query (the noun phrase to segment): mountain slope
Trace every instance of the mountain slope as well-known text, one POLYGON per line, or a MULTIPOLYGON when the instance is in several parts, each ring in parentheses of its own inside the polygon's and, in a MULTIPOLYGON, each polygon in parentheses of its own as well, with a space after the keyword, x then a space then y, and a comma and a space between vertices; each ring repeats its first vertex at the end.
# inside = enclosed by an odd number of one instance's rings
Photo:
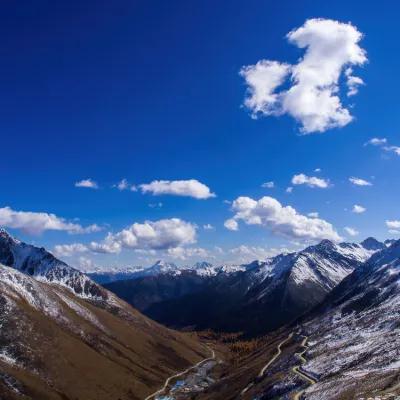
MULTIPOLYGON (((185 273, 168 278, 170 291, 165 295, 165 285, 160 283, 166 278, 157 276, 152 279, 152 294, 154 302, 150 302, 151 298, 147 298, 146 306, 140 307, 146 315, 170 327, 178 328, 193 327, 198 330, 210 328, 220 331, 244 331, 252 333, 269 332, 290 321, 316 305, 344 278, 373 254, 376 250, 366 249, 360 244, 343 243, 338 245, 326 240, 297 253, 282 254, 262 262, 255 262, 232 273, 228 274, 220 269, 216 275, 204 280, 203 285, 197 286, 191 291, 189 286, 184 282, 189 278, 185 273), (187 287, 186 291, 174 291, 178 287, 187 287), (160 287, 160 293, 156 293, 160 287)), ((111 290, 135 305, 149 287, 133 281, 109 286, 111 290)))
POLYGON ((243 389, 248 388, 241 397, 245 400, 277 398, 294 398, 295 394, 303 392, 302 396, 308 400, 386 399, 400 399, 399 371, 400 365, 400 325, 399 321, 400 293, 400 240, 388 248, 377 253, 347 277, 317 306, 292 324, 283 328, 266 338, 266 344, 259 348, 209 391, 202 399, 228 400, 236 398, 243 389), (277 346, 284 338, 288 338, 282 348, 282 353, 272 362, 260 377, 259 372, 276 350, 277 346), (300 366, 300 373, 311 379, 305 379, 296 373, 295 366, 300 366), (220 395, 223 386, 230 389, 220 395))
POLYGON ((20 398, 20 394, 33 399, 142 399, 162 386, 166 378, 209 356, 209 350, 205 346, 183 334, 169 330, 148 319, 130 306, 74 269, 69 267, 41 249, 26 245, 13 238, 9 238, 2 232, 3 242, 1 248, 1 258, 13 266, 0 265, 0 399, 20 398), (94 296, 91 286, 97 288, 94 296))

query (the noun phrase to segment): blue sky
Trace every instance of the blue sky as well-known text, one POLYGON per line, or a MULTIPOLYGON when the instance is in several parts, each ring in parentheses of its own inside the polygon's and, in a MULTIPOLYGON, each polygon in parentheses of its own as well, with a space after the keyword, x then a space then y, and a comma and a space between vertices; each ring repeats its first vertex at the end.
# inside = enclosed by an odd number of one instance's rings
MULTIPOLYGON (((216 2, 132 2, 124 1, 108 3, 39 1, 5 5, 1 17, 0 124, 3 138, 2 167, 3 191, 0 207, 10 207, 0 212, 0 224, 25 241, 54 250, 55 245, 82 244, 81 251, 60 252, 60 257, 73 265, 147 265, 157 258, 168 258, 188 264, 208 256, 216 262, 250 259, 281 247, 295 249, 314 241, 308 236, 294 235, 287 226, 262 220, 256 225, 225 203, 243 196, 256 200, 268 195, 310 220, 308 213, 317 212, 320 220, 332 225, 328 232, 356 242, 370 235, 381 239, 396 237, 396 223, 388 228, 386 221, 400 221, 397 200, 400 190, 397 183, 400 158, 392 147, 400 145, 397 95, 400 83, 397 78, 400 61, 395 50, 399 34, 396 5, 382 1, 379 5, 356 1, 319 2, 313 1, 279 3, 234 1, 216 2), (357 31, 364 35, 357 45, 366 52, 366 61, 353 66, 353 75, 363 79, 356 96, 347 97, 345 69, 352 65, 342 64, 338 88, 342 108, 348 110, 354 119, 342 127, 301 135, 302 120, 293 116, 294 110, 251 118, 252 110, 242 104, 250 97, 248 81, 238 73, 245 66, 254 66, 263 59, 297 66, 307 50, 289 42, 285 36, 315 17, 346 24, 351 22, 357 31), (191 225, 175 226, 171 232, 161 224, 152 227, 159 242, 150 241, 136 232, 137 243, 107 254, 91 251, 90 243, 102 244, 109 231, 114 236, 136 222, 144 230, 146 221, 155 222, 177 218, 191 225), (186 196, 144 194, 139 186, 160 180, 173 181, 197 180, 217 195, 204 200, 186 196), (329 181, 329 188, 291 184, 293 177, 300 174, 329 181), (79 228, 59 227, 60 218, 83 228, 96 224, 102 230, 75 234, 79 228), (76 183, 89 178, 97 183, 98 189, 75 187, 76 183), (124 178, 139 190, 120 190, 114 186, 124 178), (348 182, 351 176, 371 182, 372 186, 359 186, 348 182), (225 228, 223 222, 233 218, 239 224, 237 232, 225 228), (55 214, 57 221, 43 226, 48 216, 23 212, 55 214), (386 138, 386 143, 363 146, 371 138, 386 138), (367 209, 361 213, 351 212, 355 204, 367 209), (345 226, 359 231, 354 237, 344 230, 345 226), (274 188, 260 187, 264 182, 274 182, 274 188), (215 246, 222 248, 225 254, 215 251, 215 246), (294 187, 292 193, 285 192, 288 186, 294 187), (216 229, 203 229, 209 223, 216 229)), ((289 90, 292 84, 289 75, 275 93, 289 90)), ((314 239, 319 240, 327 233, 323 225, 314 239)), ((323 65, 325 55, 316 57, 323 65)))

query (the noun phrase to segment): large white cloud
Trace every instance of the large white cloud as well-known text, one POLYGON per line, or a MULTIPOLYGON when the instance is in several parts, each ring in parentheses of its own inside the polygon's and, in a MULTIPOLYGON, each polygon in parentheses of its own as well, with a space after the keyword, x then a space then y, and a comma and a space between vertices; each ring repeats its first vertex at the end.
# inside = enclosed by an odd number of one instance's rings
POLYGON ((159 220, 155 222, 147 221, 143 224, 135 223, 128 228, 114 234, 109 233, 103 241, 99 242, 92 242, 87 246, 79 244, 67 245, 58 245, 54 247, 55 253, 59 255, 69 256, 75 253, 82 253, 88 251, 93 253, 116 254, 120 253, 122 249, 139 250, 166 250, 192 244, 196 242, 196 225, 176 218, 159 220))
POLYGON ((301 27, 290 32, 286 37, 290 43, 306 51, 304 56, 294 65, 267 60, 261 60, 257 64, 243 67, 240 72, 248 86, 248 95, 243 104, 251 111, 253 119, 263 115, 276 115, 289 114, 301 123, 301 133, 323 132, 334 127, 342 127, 354 120, 348 109, 343 106, 339 97, 339 77, 346 72, 347 83, 349 90, 347 95, 353 95, 357 93, 357 86, 364 83, 361 79, 352 75, 352 70, 349 66, 363 65, 367 60, 365 52, 358 44, 363 35, 352 24, 325 19, 310 19, 301 27), (281 86, 289 75, 291 76, 291 85, 289 89, 276 92, 277 88, 281 86))
POLYGON ((98 189, 98 184, 94 181, 90 179, 85 179, 75 183, 75 186, 78 187, 90 188, 94 189, 98 189))
POLYGON ((154 195, 172 195, 193 197, 197 199, 206 199, 216 197, 215 193, 211 193, 210 189, 205 185, 196 180, 192 179, 193 180, 186 180, 172 181, 164 180, 154 181, 148 184, 142 184, 138 186, 142 191, 144 193, 150 192, 154 195))
POLYGON ((17 229, 20 229, 27 234, 34 235, 38 235, 47 230, 66 231, 70 234, 82 234, 94 232, 101 230, 102 228, 95 224, 85 227, 75 223, 68 221, 64 218, 57 217, 55 214, 51 214, 40 212, 36 212, 14 211, 9 207, 0 208, 0 226, 17 229))
POLYGON ((329 180, 325 180, 321 178, 313 177, 309 177, 303 174, 301 174, 293 176, 292 180, 292 184, 297 185, 305 184, 309 187, 313 188, 317 187, 322 188, 327 188, 331 186, 329 180))
POLYGON ((284 237, 291 240, 301 241, 306 242, 327 239, 340 242, 341 238, 331 224, 324 220, 317 218, 312 218, 299 214, 295 209, 290 206, 283 207, 280 202, 273 198, 265 196, 258 201, 248 197, 239 197, 233 202, 232 209, 235 213, 232 221, 242 220, 249 225, 262 225, 270 229, 274 235, 284 237))

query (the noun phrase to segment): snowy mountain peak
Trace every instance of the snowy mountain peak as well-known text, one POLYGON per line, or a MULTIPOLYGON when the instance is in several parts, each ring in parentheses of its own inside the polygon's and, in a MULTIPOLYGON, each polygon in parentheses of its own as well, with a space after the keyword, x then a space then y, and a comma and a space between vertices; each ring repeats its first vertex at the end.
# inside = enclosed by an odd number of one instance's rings
POLYGON ((386 245, 384 243, 380 242, 376 239, 372 237, 369 237, 360 243, 365 249, 370 250, 376 250, 374 251, 385 249, 386 247, 386 245))
POLYGON ((197 262, 193 265, 192 269, 202 269, 213 268, 213 266, 212 264, 208 262, 203 261, 201 262, 197 262))

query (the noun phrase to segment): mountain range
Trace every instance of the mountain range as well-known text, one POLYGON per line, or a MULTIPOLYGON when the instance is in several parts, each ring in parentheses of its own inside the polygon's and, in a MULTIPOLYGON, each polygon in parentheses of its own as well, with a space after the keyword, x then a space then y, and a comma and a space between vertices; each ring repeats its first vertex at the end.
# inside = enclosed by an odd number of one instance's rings
POLYGON ((44 249, 24 243, 0 229, 0 399, 132 399, 252 400, 281 399, 395 399, 399 396, 400 340, 399 306, 400 302, 400 240, 382 242, 369 238, 360 243, 336 243, 326 240, 297 252, 279 255, 245 265, 215 267, 205 261, 188 268, 160 261, 147 270, 136 267, 126 273, 136 277, 102 285, 56 258, 44 249), (234 347, 248 350, 233 363, 229 355, 234 347), (200 332, 187 334, 166 327, 200 332))
POLYGON ((263 261, 257 261, 229 273, 225 272, 223 268, 212 269, 214 274, 198 274, 197 268, 147 276, 136 279, 117 282, 105 285, 108 289, 139 309, 151 318, 172 328, 201 330, 210 328, 219 331, 237 332, 242 331, 253 334, 267 333, 292 320, 317 304, 339 283, 356 268, 364 262, 375 252, 387 246, 371 237, 360 244, 348 243, 335 244, 329 240, 325 240, 300 252, 279 255, 263 261))

